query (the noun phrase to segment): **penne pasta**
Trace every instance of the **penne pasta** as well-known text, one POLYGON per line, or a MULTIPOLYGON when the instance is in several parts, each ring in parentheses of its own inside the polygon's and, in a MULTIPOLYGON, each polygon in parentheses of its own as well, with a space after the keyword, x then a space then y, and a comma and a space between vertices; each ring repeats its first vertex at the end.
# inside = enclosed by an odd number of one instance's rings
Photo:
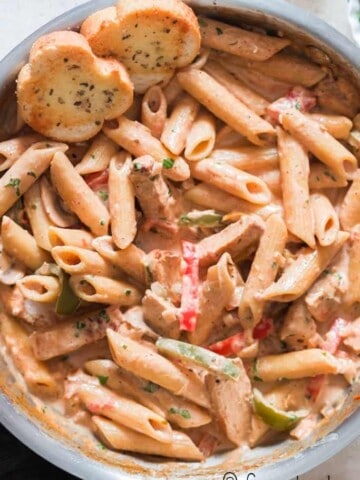
POLYGON ((181 432, 173 431, 172 434, 171 442, 167 444, 159 442, 153 439, 124 427, 98 416, 93 416, 92 420, 96 427, 101 440, 110 448, 117 450, 122 450, 151 455, 157 455, 166 457, 170 457, 187 460, 201 460, 204 458, 201 452, 195 445, 187 435, 181 432))
POLYGON ((111 159, 118 151, 118 146, 114 142, 104 135, 105 134, 100 133, 95 137, 87 151, 79 163, 75 166, 75 170, 81 175, 83 175, 102 171, 108 167, 111 159))
POLYGON ((204 71, 194 70, 189 70, 177 73, 178 81, 186 91, 190 94, 217 117, 222 120, 236 131, 245 136, 252 143, 258 145, 262 145, 269 142, 273 139, 275 132, 272 125, 257 115, 223 86, 204 71))
POLYGON ((311 195, 310 199, 312 214, 314 221, 314 232, 318 241, 321 246, 328 246, 335 242, 339 231, 339 218, 334 208, 329 200, 325 195, 318 193, 311 195))
POLYGON ((23 376, 30 392, 46 397, 56 397, 59 393, 59 388, 57 383, 45 364, 35 358, 31 348, 28 335, 25 330, 14 318, 10 317, 3 313, 0 313, 0 331, 12 360, 23 376))
POLYGON ((116 246, 121 249, 127 248, 134 240, 137 230, 135 203, 135 194, 134 187, 131 181, 130 176, 132 163, 129 155, 123 154, 119 154, 112 158, 109 169, 109 207, 111 219, 111 228, 113 240, 116 246))
POLYGON ((64 153, 61 153, 54 156, 50 170, 52 182, 61 197, 68 206, 95 235, 102 235, 107 234, 110 220, 109 212, 99 198, 75 169, 64 153))
POLYGON ((249 88, 242 82, 236 78, 224 68, 221 64, 214 61, 209 61, 203 69, 225 87, 237 98, 241 101, 250 109, 260 116, 264 115, 269 104, 267 100, 249 88))
POLYGON ((45 262, 50 260, 50 255, 38 246, 34 237, 27 231, 14 222, 11 218, 4 216, 2 217, 1 232, 1 239, 4 251, 10 256, 15 258, 32 270, 36 270, 38 268, 45 262))
POLYGON ((130 284, 121 280, 116 280, 99 275, 87 274, 82 275, 73 275, 70 279, 70 284, 76 295, 84 301, 91 302, 120 305, 123 306, 132 306, 140 303, 141 299, 141 295, 139 291, 130 284))
POLYGON ((356 225, 356 226, 352 228, 349 241, 348 256, 349 256, 348 267, 348 282, 346 291, 345 296, 345 302, 350 305, 360 301, 360 258, 359 254, 360 250, 360 225, 356 225))
MULTIPOLYGON (((121 117, 116 120, 105 124, 103 130, 106 135, 126 150, 136 157, 138 157, 149 154, 158 162, 162 164, 165 159, 172 158, 171 154, 162 144, 158 139, 152 136, 150 130, 139 122, 129 120, 125 117, 121 117)), ((189 168, 185 161, 180 157, 173 159, 174 163, 170 169, 164 169, 164 175, 174 181, 183 181, 189 178, 189 168)))
POLYGON ((215 144, 215 148, 226 148, 246 146, 252 145, 247 139, 247 138, 237 132, 227 125, 226 125, 220 129, 217 134, 215 144))
POLYGON ((178 81, 177 80, 176 76, 174 76, 163 89, 163 92, 165 96, 167 103, 168 107, 171 107, 174 103, 174 102, 179 96, 183 91, 183 90, 178 81))
POLYGON ((187 138, 199 110, 199 103, 193 98, 186 94, 183 94, 178 100, 165 124, 161 137, 162 144, 172 153, 179 156, 183 151, 186 145, 187 138))
POLYGON ((295 137, 300 143, 320 160, 331 168, 337 176, 351 179, 357 167, 357 161, 353 154, 348 150, 325 130, 318 122, 303 115, 300 111, 293 109, 294 110, 284 112, 280 117, 280 121, 285 130, 295 137))
POLYGON ((58 246, 71 246, 92 250, 92 242, 94 238, 92 234, 84 229, 69 229, 50 226, 48 230, 48 236, 51 249, 58 246))
POLYGON ((301 144, 295 139, 282 130, 278 128, 278 143, 281 179, 281 185, 283 193, 284 214, 287 227, 290 232, 302 240, 313 249, 315 246, 314 232, 309 190, 309 159, 307 153, 301 144))
POLYGON ((162 89, 158 86, 154 86, 149 88, 143 97, 141 109, 141 121, 146 127, 150 129, 151 134, 156 138, 160 138, 164 128, 167 115, 167 101, 162 89))
POLYGON ((352 121, 348 118, 344 116, 338 115, 334 115, 319 113, 309 113, 304 115, 317 122, 324 127, 329 134, 335 138, 345 140, 349 137, 352 127, 352 121))
POLYGON ((312 162, 310 166, 309 185, 309 189, 329 189, 343 187, 347 186, 348 182, 346 178, 341 175, 337 174, 333 171, 326 165, 322 163, 318 162, 312 162))
POLYGON ((245 147, 215 149, 211 154, 210 158, 216 162, 221 161, 225 162, 241 170, 253 173, 263 170, 278 168, 279 164, 278 152, 277 148, 269 147, 265 147, 243 146, 245 147))
POLYGON ((114 266, 104 260, 103 257, 94 251, 70 245, 53 247, 51 253, 55 261, 63 270, 72 275, 77 275, 86 274, 108 276, 113 277, 118 275, 118 272, 114 266))
POLYGON ((0 179, 0 216, 4 214, 33 184, 49 166, 53 158, 57 152, 65 152, 68 148, 66 144, 39 142, 30 146, 8 170, 4 174, 0 179))
POLYGON ((32 135, 27 135, 18 137, 0 142, 0 171, 4 171, 11 167, 26 150, 33 144, 40 141, 40 135, 34 134, 32 135))
POLYGON ((248 275, 242 295, 238 311, 240 322, 245 329, 252 329, 261 321, 265 304, 264 300, 257 298, 259 294, 273 283, 279 270, 281 256, 287 241, 287 230, 284 222, 280 215, 273 214, 267 219, 264 232, 262 236, 248 275))
POLYGON ((329 246, 325 247, 320 246, 314 250, 307 248, 302 249, 295 260, 286 267, 279 279, 265 290, 261 295, 261 299, 282 302, 290 302, 295 300, 305 293, 310 287, 339 251, 350 236, 345 232, 340 231, 335 242, 329 246))
POLYGON ((345 231, 349 231, 356 225, 360 222, 359 196, 360 194, 360 171, 357 171, 353 181, 344 198, 342 204, 340 208, 339 215, 341 226, 345 231))
POLYGON ((207 47, 226 52, 251 60, 263 61, 268 59, 281 50, 290 44, 290 40, 285 38, 271 37, 255 32, 246 30, 221 22, 201 16, 199 22, 202 39, 202 45, 207 47))
POLYGON ((150 279, 151 275, 148 270, 148 264, 146 254, 139 248, 132 244, 124 250, 118 250, 110 237, 105 236, 103 237, 99 237, 94 240, 92 245, 97 252, 106 260, 111 264, 123 271, 138 282, 143 285, 150 283, 150 279))
POLYGON ((191 172, 194 178, 207 182, 214 186, 248 202, 258 205, 262 205, 270 203, 271 199, 271 193, 264 181, 255 176, 245 172, 225 163, 218 163, 207 159, 191 164, 191 172))
POLYGON ((337 359, 328 352, 320 349, 308 349, 276 355, 268 355, 256 359, 248 373, 254 380, 268 382, 280 381, 283 379, 300 379, 306 377, 314 377, 318 375, 331 374, 338 374, 340 370, 337 359))
POLYGON ((199 379, 196 383, 193 378, 189 377, 179 368, 169 360, 157 353, 151 344, 140 343, 133 340, 109 329, 107 332, 110 350, 114 361, 121 367, 146 380, 151 381, 169 390, 175 394, 186 398, 201 406, 208 407, 209 405, 208 400, 203 383, 199 379))
POLYGON ((200 112, 200 113, 195 120, 186 139, 186 145, 184 155, 187 160, 192 161, 197 161, 205 158, 209 156, 214 148, 216 135, 215 124, 215 120, 213 116, 205 112, 200 112))
POLYGON ((24 195, 24 204, 27 216, 29 220, 32 232, 38 246, 45 250, 50 251, 52 247, 48 236, 49 228, 54 226, 45 211, 41 197, 40 184, 39 182, 35 182, 29 190, 24 195))
MULTIPOLYGON (((169 444, 171 441, 171 428, 166 419, 131 399, 117 393, 115 393, 99 384, 98 380, 91 377, 85 374, 77 374, 68 378, 67 382, 66 389, 71 392, 71 396, 76 395, 89 411, 93 414, 104 416, 119 424, 141 433, 163 443, 169 444)), ((70 394, 66 396, 70 397, 70 394)))
POLYGON ((56 301, 60 293, 60 284, 59 279, 54 276, 46 275, 40 275, 37 274, 33 275, 28 275, 23 278, 16 283, 24 297, 28 299, 36 302, 45 303, 50 303, 56 301))

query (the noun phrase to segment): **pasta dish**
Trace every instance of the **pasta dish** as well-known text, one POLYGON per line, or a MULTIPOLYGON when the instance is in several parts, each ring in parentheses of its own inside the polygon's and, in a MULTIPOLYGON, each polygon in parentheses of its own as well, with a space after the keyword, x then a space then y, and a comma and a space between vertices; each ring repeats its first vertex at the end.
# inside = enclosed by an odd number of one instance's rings
POLYGON ((342 74, 325 53, 277 33, 196 15, 182 0, 120 0, 117 5, 94 13, 83 22, 79 31, 57 31, 38 38, 17 78, 18 119, 15 133, 0 142, 0 199, 1 233, 0 272, 0 330, 8 363, 20 372, 24 388, 49 406, 89 430, 108 449, 200 462, 216 452, 262 445, 288 437, 301 441, 340 410, 358 376, 360 347, 360 145, 360 95, 351 80, 342 74))

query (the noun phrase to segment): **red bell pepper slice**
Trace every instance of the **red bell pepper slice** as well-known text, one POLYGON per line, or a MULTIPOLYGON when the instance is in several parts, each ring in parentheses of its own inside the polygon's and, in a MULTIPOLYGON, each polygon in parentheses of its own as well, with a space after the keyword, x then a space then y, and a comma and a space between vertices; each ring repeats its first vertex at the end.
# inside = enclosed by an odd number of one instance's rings
POLYGON ((307 112, 314 108, 317 102, 315 95, 310 91, 300 86, 296 86, 289 91, 286 97, 282 97, 278 99, 267 107, 267 112, 274 121, 279 122, 279 118, 281 114, 286 111, 294 108, 302 112, 307 112))
POLYGON ((180 310, 180 330, 192 332, 196 329, 196 322, 199 304, 199 259, 197 254, 196 245, 187 241, 183 241, 182 245, 184 266, 182 280, 182 290, 180 310))
POLYGON ((103 186, 107 185, 108 183, 109 175, 109 171, 110 170, 106 169, 105 170, 85 175, 84 179, 88 185, 91 189, 96 190, 103 186))

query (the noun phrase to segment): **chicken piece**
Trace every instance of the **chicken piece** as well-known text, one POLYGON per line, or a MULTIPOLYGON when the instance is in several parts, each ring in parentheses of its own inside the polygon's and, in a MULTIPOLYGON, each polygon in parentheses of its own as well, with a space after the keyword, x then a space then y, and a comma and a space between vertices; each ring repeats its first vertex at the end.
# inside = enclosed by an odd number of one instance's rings
POLYGON ((348 347, 356 353, 356 354, 360 354, 360 318, 357 318, 357 319, 350 323, 348 325, 342 335, 344 345, 348 347))
POLYGON ((252 393, 250 381, 240 360, 238 364, 241 370, 241 374, 237 380, 227 379, 210 375, 206 376, 206 384, 210 397, 211 405, 217 421, 229 440, 239 447, 247 442, 251 428, 251 419, 252 415, 251 398, 252 393))
POLYGON ((37 328, 49 327, 53 325, 58 321, 58 316, 54 313, 54 304, 39 303, 25 298, 17 285, 13 288, 2 285, 0 289, 0 300, 6 312, 10 315, 16 317, 37 328))
POLYGON ((167 250, 161 250, 157 249, 151 251, 148 256, 149 266, 152 273, 153 280, 160 283, 166 290, 166 292, 172 302, 177 306, 180 304, 181 294, 181 258, 178 253, 167 250))
POLYGON ((199 261, 201 267, 206 267, 215 263, 226 250, 233 258, 236 258, 245 252, 248 253, 248 249, 259 240, 260 235, 264 232, 264 223, 261 218, 256 215, 245 215, 236 222, 229 225, 219 232, 203 239, 197 245, 197 249, 199 261))
POLYGON ((319 335, 317 334, 315 321, 314 321, 306 307, 305 302, 301 299, 292 304, 285 316, 284 322, 280 332, 280 339, 286 342, 287 346, 294 350, 302 350, 305 348, 313 348, 318 345, 319 335))
POLYGON ((143 298, 142 302, 145 320, 159 335, 175 339, 178 339, 180 334, 178 316, 178 309, 169 301, 156 294, 151 290, 147 290, 143 298))
POLYGON ((174 216, 172 208, 176 202, 171 195, 169 188, 164 179, 161 173, 162 167, 160 163, 155 161, 150 155, 145 155, 134 160, 132 166, 132 170, 130 174, 130 178, 135 188, 135 194, 139 202, 145 218, 148 229, 155 225, 160 226, 164 229, 172 227, 171 222, 174 216))
POLYGON ((360 96, 354 85, 344 78, 341 77, 336 80, 329 78, 322 80, 315 88, 314 92, 318 99, 319 105, 328 111, 348 117, 353 118, 359 110, 360 104, 360 96))

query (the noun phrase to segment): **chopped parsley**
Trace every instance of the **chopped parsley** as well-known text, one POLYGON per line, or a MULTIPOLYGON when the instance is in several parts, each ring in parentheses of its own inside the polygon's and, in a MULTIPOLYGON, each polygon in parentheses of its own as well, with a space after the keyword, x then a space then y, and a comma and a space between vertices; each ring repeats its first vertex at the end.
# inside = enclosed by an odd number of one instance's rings
POLYGON ((99 312, 99 316, 100 318, 105 320, 107 324, 110 320, 110 318, 106 311, 106 309, 105 311, 104 309, 99 312))
POLYGON ((221 28, 217 27, 216 28, 217 35, 222 35, 223 34, 223 30, 221 28))
POLYGON ((150 381, 143 387, 143 390, 149 393, 154 393, 159 390, 160 387, 156 384, 150 381))
POLYGON ((99 193, 100 198, 104 201, 107 201, 108 200, 108 196, 109 196, 107 191, 100 190, 99 193))
POLYGON ((104 386, 105 384, 106 386, 109 377, 107 376, 97 375, 99 376, 97 376, 100 383, 100 384, 104 386))
POLYGON ((169 413, 173 414, 177 414, 181 416, 186 419, 190 419, 191 417, 191 413, 188 411, 190 410, 179 408, 172 407, 169 409, 169 413))
POLYGON ((131 291, 132 290, 128 289, 126 290, 125 291, 125 296, 130 296, 131 295, 131 291))
POLYGON ((296 101, 295 105, 295 109, 299 110, 300 112, 301 110, 301 105, 299 101, 296 101))
POLYGON ((86 326, 85 322, 79 321, 77 321, 76 324, 76 328, 77 330, 81 330, 85 328, 86 326))
POLYGON ((164 160, 163 158, 162 165, 164 169, 171 169, 173 166, 175 162, 173 159, 169 158, 165 158, 164 160))
POLYGON ((28 171, 27 174, 29 176, 33 176, 31 177, 37 178, 37 176, 35 172, 31 170, 32 171, 28 171))
POLYGON ((325 170, 323 174, 328 177, 335 182, 337 181, 337 179, 335 175, 331 172, 329 170, 325 170))
POLYGON ((105 221, 103 220, 104 219, 100 220, 100 225, 103 226, 105 225, 105 221))
POLYGON ((141 164, 140 164, 136 162, 133 164, 133 167, 134 171, 141 171, 141 164))
POLYGON ((20 192, 20 188, 19 188, 21 181, 19 178, 10 178, 10 179, 9 183, 4 186, 7 187, 11 187, 15 189, 15 192, 18 197, 21 195, 20 192))

